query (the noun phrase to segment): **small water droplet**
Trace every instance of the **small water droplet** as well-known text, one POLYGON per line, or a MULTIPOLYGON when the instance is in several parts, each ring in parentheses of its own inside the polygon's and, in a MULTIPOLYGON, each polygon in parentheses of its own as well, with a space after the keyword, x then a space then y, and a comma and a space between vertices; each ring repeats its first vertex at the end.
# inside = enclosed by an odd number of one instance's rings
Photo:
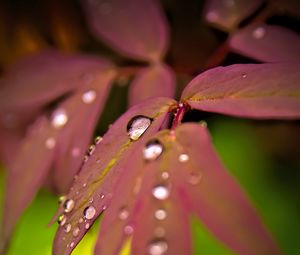
POLYGON ((71 212, 75 205, 75 204, 74 200, 70 199, 69 199, 65 201, 64 206, 64 211, 67 213, 71 212))
POLYGON ((157 185, 159 186, 155 186, 152 190, 152 194, 156 199, 163 200, 167 199, 169 197, 169 193, 170 193, 168 188, 166 186, 162 185, 157 185))
POLYGON ((178 158, 179 162, 183 163, 188 161, 189 159, 189 155, 185 154, 180 154, 178 158))
POLYGON ((66 233, 70 232, 72 227, 71 224, 67 224, 64 226, 64 230, 66 233))
POLYGON ((155 218, 158 220, 162 220, 166 219, 167 215, 167 212, 163 209, 159 209, 155 211, 155 218))
POLYGON ((203 176, 199 173, 191 173, 188 182, 189 180, 189 183, 193 185, 197 185, 200 181, 202 177, 203 176))
POLYGON ((151 124, 151 119, 147 117, 143 116, 134 116, 129 122, 127 126, 127 131, 130 138, 130 139, 135 141, 139 139, 145 132, 149 127, 151 124))
POLYGON ((50 137, 46 139, 45 144, 46 148, 51 149, 53 149, 54 148, 56 144, 56 140, 52 137, 50 137))
POLYGON ((130 225, 126 225, 124 228, 124 233, 127 235, 131 235, 132 234, 134 230, 132 226, 130 225))
POLYGON ((66 196, 60 196, 58 199, 58 203, 61 204, 66 200, 66 196))
POLYGON ((148 142, 143 150, 143 153, 144 159, 149 160, 154 160, 158 158, 162 153, 163 151, 163 147, 161 143, 157 140, 153 140, 148 142))
POLYGON ((86 222, 85 229, 89 229, 90 225, 91 224, 87 223, 86 222))
POLYGON ((96 98, 96 91, 92 90, 90 90, 86 91, 85 93, 83 93, 82 97, 82 101, 86 104, 90 104, 94 102, 96 98))
POLYGON ((247 76, 247 74, 243 73, 242 76, 242 78, 246 78, 247 76))
POLYGON ((103 205, 102 209, 104 212, 107 208, 107 206, 105 205, 103 205))
POLYGON ((70 244, 70 248, 73 248, 75 244, 76 243, 72 242, 70 244))
POLYGON ((95 144, 99 144, 103 139, 101 136, 97 136, 95 139, 95 144))
POLYGON ((61 226, 65 225, 67 218, 64 214, 63 214, 59 216, 57 221, 60 226, 61 226))
POLYGON ((63 109, 58 109, 53 112, 52 117, 51 123, 53 127, 58 128, 56 129, 63 127, 68 121, 68 117, 65 110, 63 109))
POLYGON ((90 146, 88 150, 88 154, 91 155, 92 155, 95 150, 95 145, 90 145, 90 146))
POLYGON ((83 212, 84 218, 89 220, 93 218, 94 218, 94 217, 96 213, 96 210, 93 206, 89 206, 85 208, 83 212))
POLYGON ((202 119, 199 123, 199 125, 205 128, 207 128, 207 122, 203 120, 202 119))
POLYGON ((87 185, 87 183, 83 183, 83 185, 81 186, 86 187, 87 185))
POLYGON ((76 237, 79 235, 80 231, 80 230, 77 226, 73 231, 73 236, 76 237))
POLYGON ((253 29, 252 36, 257 39, 261 39, 265 34, 266 30, 265 32, 265 28, 261 27, 257 27, 254 31, 253 29))
POLYGON ((89 203, 92 203, 94 201, 93 197, 89 199, 89 203))
POLYGON ((156 239, 151 242, 150 243, 148 247, 148 251, 150 255, 162 255, 167 251, 168 247, 168 246, 167 242, 163 239, 156 239))
POLYGON ((74 157, 78 157, 80 154, 80 148, 78 147, 74 147, 71 152, 72 156, 74 157))
POLYGON ((128 218, 129 214, 129 211, 125 208, 127 207, 122 207, 120 210, 119 214, 119 218, 122 220, 126 220, 128 218))
POLYGON ((100 197, 102 199, 104 199, 105 195, 103 194, 101 194, 100 197))
POLYGON ((215 11, 209 11, 206 15, 206 19, 211 22, 214 22, 218 20, 219 18, 219 14, 215 11))
POLYGON ((163 171, 161 175, 162 179, 167 180, 169 177, 169 173, 165 171, 164 172, 163 171))
POLYGON ((84 162, 87 162, 89 158, 86 154, 83 159, 84 162))

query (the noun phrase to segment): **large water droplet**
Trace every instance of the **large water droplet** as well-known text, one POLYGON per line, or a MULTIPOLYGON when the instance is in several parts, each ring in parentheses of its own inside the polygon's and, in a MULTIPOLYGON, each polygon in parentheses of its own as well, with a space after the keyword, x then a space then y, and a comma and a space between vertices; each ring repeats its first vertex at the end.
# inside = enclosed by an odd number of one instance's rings
POLYGON ((83 213, 84 217, 85 218, 89 220, 93 218, 94 218, 94 217, 96 213, 96 209, 92 206, 89 206, 85 208, 83 213))
POLYGON ((122 207, 120 210, 119 214, 119 218, 122 220, 126 220, 128 218, 129 214, 128 209, 127 211, 126 207, 122 207))
POLYGON ((152 194, 156 199, 163 200, 167 199, 169 197, 169 193, 170 193, 168 188, 166 186, 162 185, 157 185, 159 186, 155 186, 152 190, 152 194))
POLYGON ((179 162, 183 163, 188 161, 189 160, 189 156, 186 154, 180 154, 178 158, 179 162))
POLYGON ((261 27, 257 27, 254 31, 253 29, 252 36, 256 39, 260 39, 264 36, 266 31, 265 32, 265 28, 261 27))
POLYGON ((82 96, 82 101, 86 104, 90 104, 94 102, 96 98, 96 91, 92 90, 89 90, 85 92, 82 96))
POLYGON ((156 239, 151 242, 150 243, 148 247, 148 253, 151 255, 162 255, 167 251, 168 247, 168 246, 167 242, 163 239, 156 239))
POLYGON ((67 218, 64 214, 63 214, 59 216, 57 220, 58 224, 61 226, 65 225, 67 218))
POLYGON ((56 140, 52 137, 50 137, 46 139, 45 144, 46 148, 51 149, 53 149, 54 148, 56 144, 56 140))
POLYGON ((72 233, 74 237, 77 237, 79 235, 80 231, 80 230, 77 226, 73 231, 72 233))
POLYGON ((155 218, 158 220, 162 220, 166 219, 167 215, 167 212, 163 209, 159 209, 155 211, 155 218))
POLYGON ((70 232, 72 227, 71 224, 67 224, 64 226, 64 230, 66 233, 70 232))
POLYGON ((163 145, 157 140, 153 140, 148 142, 143 150, 143 153, 144 159, 149 160, 154 160, 156 159, 162 154, 163 150, 163 145))
POLYGON ((68 213, 71 212, 75 205, 75 204, 74 200, 70 199, 69 199, 65 201, 64 206, 65 210, 64 211, 68 213))
POLYGON ((134 116, 129 122, 127 126, 127 131, 129 136, 131 140, 138 140, 145 132, 149 127, 151 124, 151 119, 147 117, 143 116, 134 116))
POLYGON ((51 122, 52 126, 56 128, 60 128, 64 126, 68 121, 68 117, 66 111, 63 109, 58 109, 54 111, 52 115, 52 119, 51 122))

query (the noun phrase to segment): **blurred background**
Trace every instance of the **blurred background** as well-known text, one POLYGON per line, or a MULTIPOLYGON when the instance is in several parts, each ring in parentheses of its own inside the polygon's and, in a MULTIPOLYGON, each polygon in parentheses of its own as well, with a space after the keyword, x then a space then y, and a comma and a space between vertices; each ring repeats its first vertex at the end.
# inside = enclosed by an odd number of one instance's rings
MULTIPOLYGON (((190 112, 183 121, 195 121, 206 120, 217 150, 225 165, 239 181, 250 196, 265 222, 287 255, 300 255, 300 121, 257 121, 238 119, 200 112, 190 112)), ((21 58, 46 48, 56 48, 69 53, 84 52, 108 57, 118 65, 136 65, 141 64, 121 56, 92 36, 87 28, 82 10, 78 1, 46 0, 42 1, 30 0, 1 0, 0 7, 0 75, 21 58)), ((161 0, 171 28, 171 45, 165 60, 176 71, 178 84, 178 95, 186 83, 196 74, 216 65, 227 65, 235 63, 258 63, 256 61, 228 51, 224 45, 228 33, 207 24, 201 16, 204 2, 193 0, 183 1, 161 0)), ((20 220, 11 244, 9 255, 50 255, 53 236, 57 226, 45 227, 57 209, 57 197, 43 189, 20 220)), ((128 85, 131 80, 117 80, 108 101, 110 111, 105 111, 95 132, 102 135, 109 125, 126 110, 128 85)), ((233 254, 214 238, 196 219, 191 219, 191 225, 195 254, 233 254)), ((300 19, 295 15, 282 14, 268 17, 267 23, 281 25, 300 33, 300 19)), ((73 254, 91 254, 93 244, 98 232, 95 224, 73 254)), ((1 166, 0 175, 1 189, 0 193, 2 199, 4 186, 5 168, 1 166)), ((259 14, 268 4, 263 3, 255 13, 259 14)))

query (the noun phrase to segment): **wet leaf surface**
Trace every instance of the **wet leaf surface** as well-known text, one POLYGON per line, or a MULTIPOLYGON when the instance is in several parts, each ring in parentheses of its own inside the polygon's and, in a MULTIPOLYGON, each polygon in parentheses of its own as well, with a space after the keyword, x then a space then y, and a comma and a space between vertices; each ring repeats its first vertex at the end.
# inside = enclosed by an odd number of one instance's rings
POLYGON ((236 32, 231 36, 229 44, 232 50, 242 55, 264 62, 280 62, 299 61, 300 51, 300 35, 290 30, 280 26, 268 25, 264 24, 262 25, 251 26, 236 32))
POLYGON ((182 96, 182 100, 187 102, 193 108, 201 110, 248 118, 279 119, 294 119, 300 117, 300 88, 299 84, 300 72, 300 68, 299 63, 283 64, 248 64, 214 68, 199 75, 190 82, 183 92, 182 96))
POLYGON ((110 0, 106 1, 81 1, 86 13, 87 22, 92 32, 98 39, 106 41, 109 45, 122 54, 128 57, 140 60, 145 60, 149 61, 158 60, 163 57, 169 41, 167 24, 165 18, 159 5, 159 1, 143 0, 138 1, 132 0, 122 1, 124 0, 110 0))

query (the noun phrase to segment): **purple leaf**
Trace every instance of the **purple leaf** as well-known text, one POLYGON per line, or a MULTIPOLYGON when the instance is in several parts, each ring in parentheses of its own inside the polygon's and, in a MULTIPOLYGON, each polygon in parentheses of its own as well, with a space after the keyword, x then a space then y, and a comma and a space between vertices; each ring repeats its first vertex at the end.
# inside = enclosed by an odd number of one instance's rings
POLYGON ((300 51, 300 35, 290 30, 283 27, 271 25, 257 25, 255 26, 250 26, 238 31, 231 36, 230 41, 230 46, 232 50, 240 54, 265 62, 278 62, 299 61, 300 51))
POLYGON ((103 212, 110 205, 112 197, 114 197, 114 192, 116 183, 121 177, 124 178, 124 163, 129 155, 140 146, 142 141, 155 132, 165 123, 169 109, 177 103, 173 100, 165 98, 155 98, 133 107, 118 119, 107 132, 91 156, 83 166, 81 171, 73 186, 71 188, 63 207, 59 209, 57 215, 64 213, 65 221, 58 230, 54 243, 54 254, 70 254, 71 252, 92 224, 97 216, 103 212), (67 210, 69 201, 74 201, 74 208, 67 210), (84 217, 84 212, 89 212, 88 216, 84 217), (73 231, 79 229, 75 236, 73 231), (88 211, 84 209, 89 207, 88 211), (139 139, 141 135, 143 139, 139 139))
POLYGON ((21 61, 14 66, 3 78, 0 82, 0 98, 1 112, 13 111, 19 111, 22 115, 27 112, 32 110, 36 111, 40 107, 76 89, 81 85, 89 81, 90 77, 89 73, 101 69, 107 68, 110 64, 106 61, 100 58, 82 55, 65 55, 54 50, 50 50, 32 56, 21 61))
POLYGON ((175 75, 171 68, 163 64, 157 64, 146 68, 142 69, 137 75, 133 81, 129 89, 129 103, 131 106, 135 104, 139 103, 149 98, 162 96, 163 97, 173 97, 175 93, 176 86, 175 82, 175 75))
POLYGON ((204 14, 206 21, 220 29, 227 31, 230 31, 237 27, 239 23, 250 15, 262 4, 261 0, 222 0, 224 1, 216 0, 207 0, 204 9, 204 14))
POLYGON ((206 111, 219 113, 241 117, 252 118, 275 119, 294 119, 300 117, 300 67, 298 63, 286 64, 248 64, 214 68, 199 75, 190 82, 183 92, 182 97, 182 101, 186 101, 192 108, 206 111))
POLYGON ((100 39, 104 40, 116 50, 128 57, 140 60, 156 61, 162 58, 166 51, 168 44, 168 29, 165 18, 157 0, 141 0, 137 1, 133 0, 122 1, 124 0, 92 1, 83 0, 82 3, 86 11, 86 16, 87 22, 94 35, 100 39))
POLYGON ((174 186, 180 187, 184 198, 185 204, 190 210, 195 212, 209 230, 229 247, 238 254, 249 255, 282 254, 270 236, 255 210, 253 208, 246 195, 237 183, 224 168, 217 155, 212 145, 209 134, 206 128, 196 124, 185 124, 176 129, 176 139, 174 139, 176 145, 171 148, 170 157, 177 160, 171 160, 169 168, 174 172, 169 174, 174 176, 174 186))

